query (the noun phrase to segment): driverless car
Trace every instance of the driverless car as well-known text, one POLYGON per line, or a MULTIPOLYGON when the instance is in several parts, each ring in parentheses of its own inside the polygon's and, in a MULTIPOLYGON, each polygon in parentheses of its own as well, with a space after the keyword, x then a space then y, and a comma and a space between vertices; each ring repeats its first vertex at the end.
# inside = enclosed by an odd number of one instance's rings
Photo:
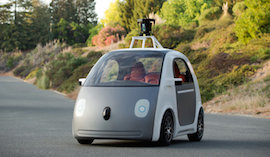
POLYGON ((201 141, 204 129, 204 112, 202 106, 200 92, 198 82, 190 62, 184 54, 173 50, 163 48, 154 36, 140 36, 138 37, 133 37, 130 48, 113 51, 107 53, 101 57, 91 70, 86 79, 80 79, 81 88, 75 104, 72 125, 72 132, 75 139, 81 144, 90 144, 96 139, 129 139, 136 140, 157 141, 163 145, 169 145, 174 138, 183 135, 187 135, 190 141, 201 141), (142 48, 133 48, 134 40, 142 40, 142 48), (150 38, 153 42, 153 48, 145 48, 145 41, 150 38))

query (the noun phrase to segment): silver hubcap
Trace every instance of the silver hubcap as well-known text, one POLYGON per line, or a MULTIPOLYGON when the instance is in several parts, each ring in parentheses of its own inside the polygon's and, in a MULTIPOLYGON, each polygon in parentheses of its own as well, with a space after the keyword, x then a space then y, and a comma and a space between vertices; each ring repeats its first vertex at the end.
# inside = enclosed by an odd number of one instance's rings
POLYGON ((198 121, 198 126, 197 127, 199 136, 202 136, 203 135, 204 127, 203 117, 200 113, 198 121))
POLYGON ((173 122, 171 117, 169 116, 167 117, 166 118, 164 127, 164 131, 166 139, 166 140, 171 141, 173 136, 173 122))

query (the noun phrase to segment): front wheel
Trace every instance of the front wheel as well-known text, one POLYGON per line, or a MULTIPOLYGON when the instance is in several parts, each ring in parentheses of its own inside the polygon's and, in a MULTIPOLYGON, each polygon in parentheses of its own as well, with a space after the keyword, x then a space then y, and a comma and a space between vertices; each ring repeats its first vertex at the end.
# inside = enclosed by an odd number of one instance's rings
POLYGON ((197 125, 197 132, 193 134, 188 134, 188 137, 189 141, 200 141, 202 139, 204 130, 204 112, 202 107, 199 112, 198 120, 197 125))
POLYGON ((174 130, 174 126, 172 113, 170 111, 166 111, 162 120, 161 128, 160 133, 159 144, 165 146, 169 145, 171 142, 173 138, 174 130))
POLYGON ((92 144, 94 140, 95 139, 77 139, 78 143, 83 144, 92 144))

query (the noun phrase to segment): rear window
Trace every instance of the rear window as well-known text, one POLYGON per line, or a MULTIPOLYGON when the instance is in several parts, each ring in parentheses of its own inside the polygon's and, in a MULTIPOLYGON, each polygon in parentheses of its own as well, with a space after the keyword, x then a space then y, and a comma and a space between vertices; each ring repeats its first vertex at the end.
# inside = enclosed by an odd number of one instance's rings
POLYGON ((161 72, 164 56, 165 54, 161 52, 151 51, 131 51, 127 52, 115 52, 107 54, 100 59, 97 63, 92 69, 88 76, 86 81, 85 86, 157 86, 160 82, 161 72))

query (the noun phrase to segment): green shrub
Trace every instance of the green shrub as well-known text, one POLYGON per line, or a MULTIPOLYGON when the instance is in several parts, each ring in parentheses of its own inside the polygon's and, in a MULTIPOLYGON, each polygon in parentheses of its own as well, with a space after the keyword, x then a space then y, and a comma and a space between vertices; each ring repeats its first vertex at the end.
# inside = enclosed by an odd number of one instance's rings
POLYGON ((188 25, 192 22, 196 22, 197 21, 199 16, 205 9, 209 8, 211 2, 206 0, 171 0, 164 2, 160 11, 160 15, 165 21, 166 19, 166 24, 177 25, 184 27, 188 25))
POLYGON ((88 46, 92 46, 92 38, 96 35, 97 35, 100 30, 101 30, 103 26, 100 24, 99 24, 94 27, 90 29, 89 30, 89 36, 86 42, 86 43, 88 46))
POLYGON ((259 59, 265 60, 270 58, 270 48, 261 48, 263 49, 259 49, 257 55, 259 59))
POLYGON ((72 54, 74 54, 76 56, 80 56, 86 52, 86 51, 82 49, 84 48, 73 48, 72 50, 72 54))
POLYGON ((231 72, 222 74, 216 77, 214 82, 218 88, 214 91, 216 91, 216 93, 221 93, 228 89, 229 87, 236 86, 241 84, 247 80, 248 76, 250 76, 255 73, 258 68, 258 66, 254 66, 248 65, 247 64, 240 67, 236 66, 235 66, 231 72))
POLYGON ((60 86, 62 82, 69 78, 72 74, 74 69, 75 69, 81 65, 85 64, 87 62, 87 58, 81 57, 75 57, 70 53, 67 53, 63 54, 59 54, 56 59, 50 62, 47 66, 46 74, 51 82, 53 88, 56 88, 60 86))
POLYGON ((193 40, 195 32, 193 31, 195 30, 186 30, 178 26, 168 25, 158 25, 154 27, 154 34, 163 47, 170 48, 175 48, 178 44, 182 42, 189 41, 193 40))
POLYGON ((86 57, 88 59, 88 63, 92 64, 91 65, 95 64, 98 59, 102 56, 102 52, 100 51, 92 51, 88 53, 86 57))
POLYGON ((36 78, 38 79, 42 77, 43 73, 42 69, 38 69, 38 71, 36 73, 36 78))
POLYGON ((20 52, 8 52, 10 53, 2 52, 0 49, 0 67, 3 69, 0 69, 1 70, 5 71, 9 71, 13 69, 16 65, 17 66, 22 57, 22 53, 20 52))
POLYGON ((21 66, 17 68, 16 68, 13 73, 15 76, 20 76, 20 74, 24 71, 26 67, 25 66, 21 66))
POLYGON ((233 15, 237 17, 241 15, 245 10, 247 8, 244 1, 240 1, 242 2, 237 2, 233 7, 232 9, 233 13, 233 15))
POLYGON ((250 58, 250 61, 253 63, 261 62, 263 60, 269 59, 270 57, 270 49, 268 49, 262 48, 258 50, 257 53, 256 52, 254 56, 253 54, 250 58))
POLYGON ((194 51, 188 55, 190 56, 189 59, 192 64, 198 64, 202 62, 207 58, 207 54, 202 52, 199 53, 194 51))
POLYGON ((59 86, 58 90, 60 91, 64 91, 68 93, 72 92, 75 88, 77 85, 78 87, 78 79, 81 78, 86 78, 87 75, 93 66, 93 64, 91 64, 87 63, 83 65, 74 70, 73 74, 66 80, 64 80, 64 82, 59 86))
POLYGON ((118 48, 120 49, 129 48, 130 44, 129 46, 129 43, 125 42, 127 43, 122 43, 118 44, 118 48))
POLYGON ((6 63, 7 70, 8 70, 12 69, 15 65, 14 61, 15 63, 15 59, 14 58, 10 56, 9 58, 8 56, 8 59, 6 63))
POLYGON ((39 69, 36 74, 37 79, 36 80, 35 84, 36 84, 38 88, 42 89, 46 89, 50 88, 50 82, 48 76, 46 76, 46 74, 40 69, 39 69))
POLYGON ((244 4, 248 7, 247 8, 237 19, 235 23, 236 24, 235 29, 236 34, 240 42, 244 43, 248 43, 249 40, 260 37, 263 33, 270 33, 270 1, 262 0, 246 0, 244 4))
POLYGON ((98 51, 92 51, 88 53, 87 58, 88 59, 87 63, 82 65, 75 69, 74 70, 71 76, 67 79, 62 82, 58 89, 60 91, 64 91, 68 93, 72 92, 78 84, 78 79, 81 78, 85 78, 90 71, 91 69, 97 61, 102 55, 102 53, 98 51))
POLYGON ((190 47, 189 43, 185 42, 181 42, 183 43, 178 44, 176 48, 176 50, 186 55, 190 52, 192 51, 190 47))
POLYGON ((220 7, 210 7, 212 8, 205 9, 201 14, 199 18, 199 21, 200 25, 210 20, 214 20, 219 19, 219 18, 222 13, 222 11, 220 7))
POLYGON ((194 39, 195 37, 195 39, 202 38, 205 34, 210 32, 214 30, 216 28, 209 26, 211 27, 199 27, 196 32, 195 35, 194 39))
POLYGON ((202 102, 205 102, 212 99, 215 95, 214 90, 212 90, 216 88, 210 81, 206 81, 198 80, 199 82, 200 91, 202 102))
POLYGON ((204 74, 199 74, 197 75, 201 93, 202 101, 205 102, 212 99, 215 96, 224 92, 230 88, 236 86, 237 86, 247 81, 249 76, 250 76, 255 73, 259 66, 257 66, 253 65, 253 66, 245 64, 246 65, 240 66, 235 66, 231 71, 227 73, 223 73, 215 77, 209 78, 207 73, 210 71, 205 71, 204 74))
POLYGON ((14 70, 13 74, 16 76, 18 76, 24 78, 31 72, 33 67, 30 65, 23 65, 19 67, 14 70))

